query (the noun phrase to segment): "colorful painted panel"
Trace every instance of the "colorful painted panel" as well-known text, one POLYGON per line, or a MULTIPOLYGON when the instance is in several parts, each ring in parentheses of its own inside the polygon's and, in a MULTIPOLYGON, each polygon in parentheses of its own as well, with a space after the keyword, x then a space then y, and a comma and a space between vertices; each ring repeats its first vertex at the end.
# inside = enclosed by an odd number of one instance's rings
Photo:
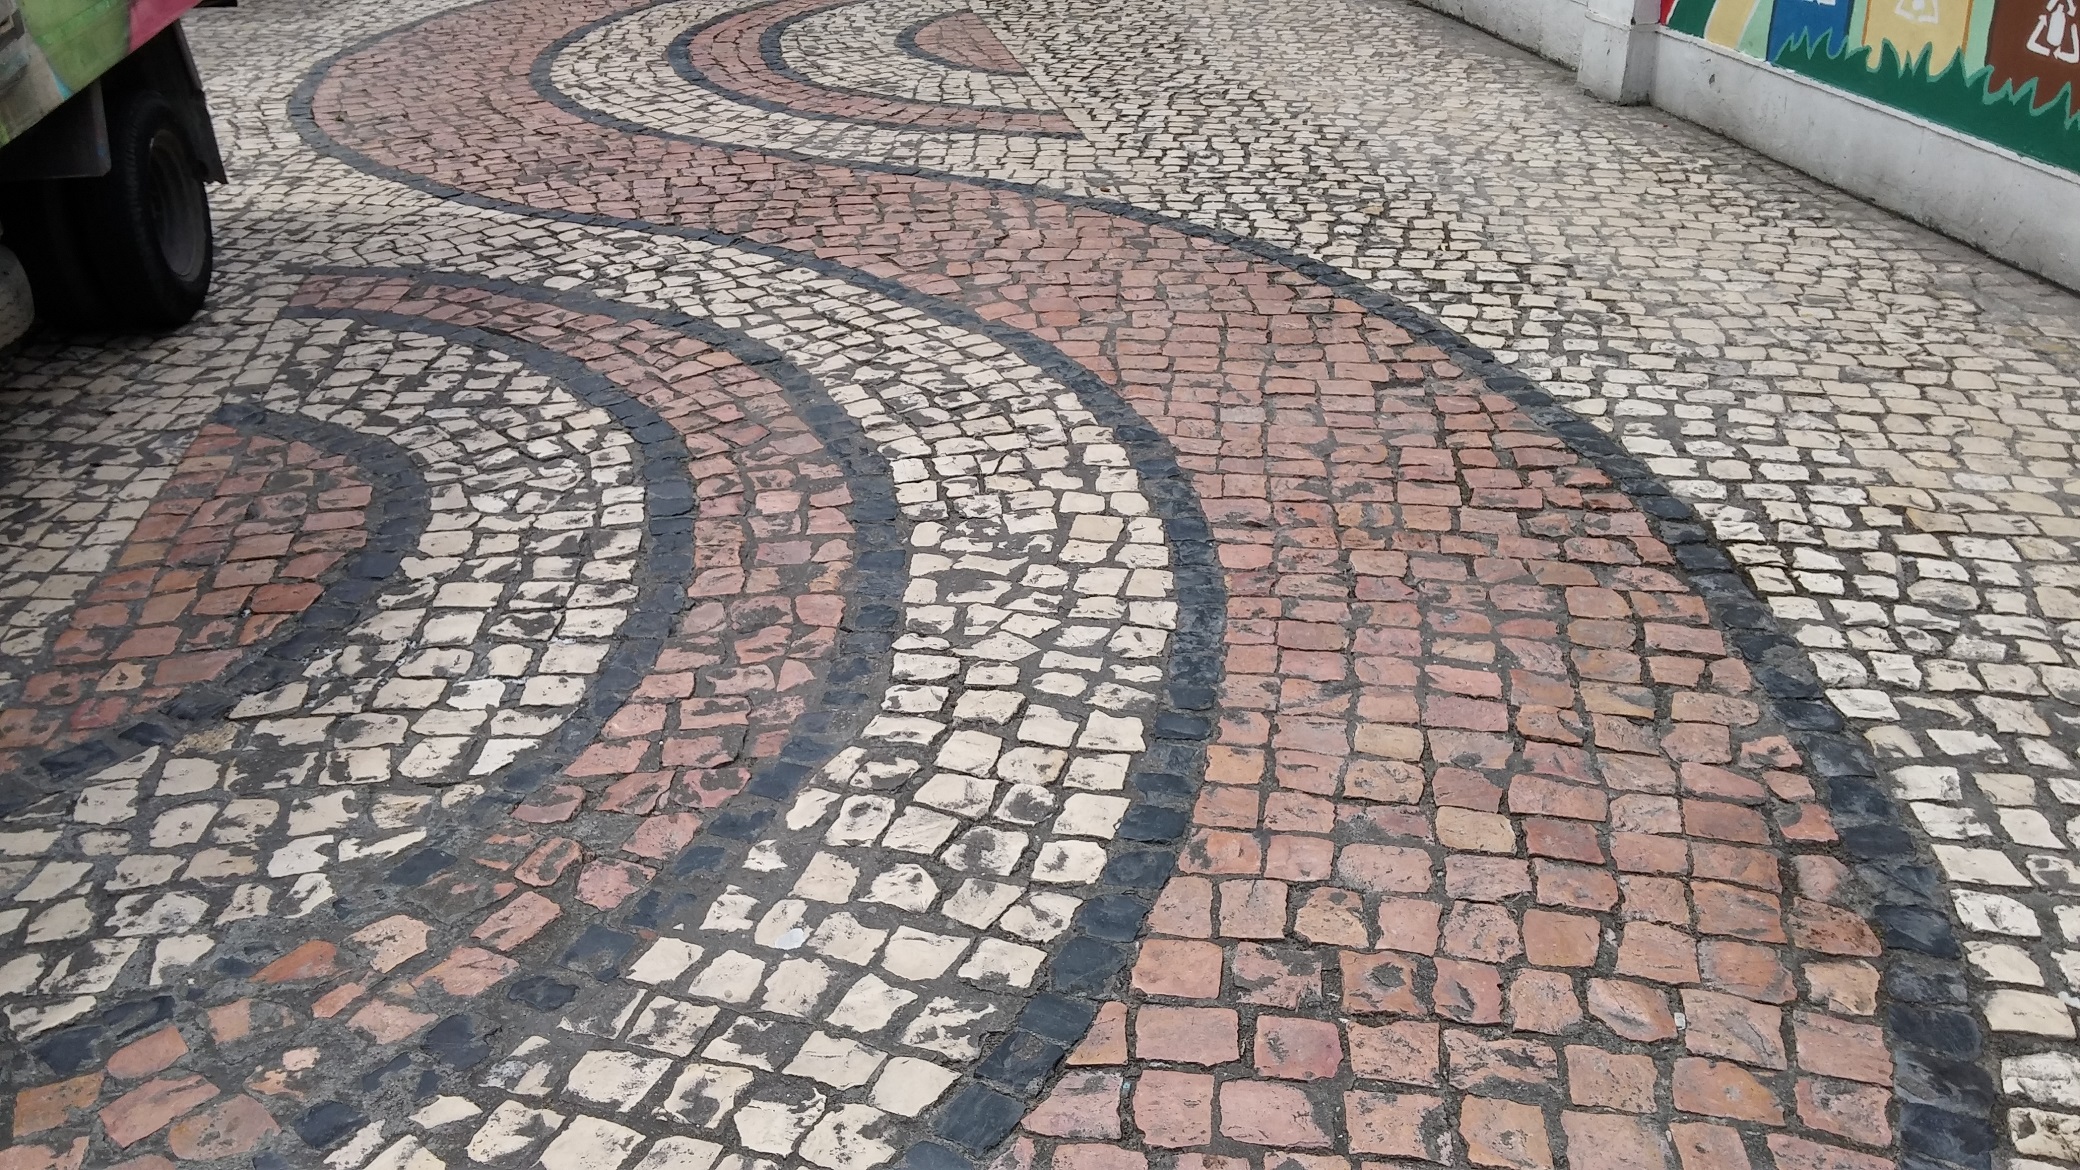
POLYGON ((1746 54, 2044 162, 2080 173, 2080 0, 1675 0, 1663 17, 1668 28, 1746 54))
POLYGON ((1947 66, 1952 58, 1964 52, 1973 5, 1970 0, 1867 0, 1861 43, 1875 48, 1890 43, 1905 59, 1919 58, 1924 52, 1931 53, 1931 67, 1938 71, 1947 66))
POLYGON ((0 0, 0 143, 11 141, 69 96, 83 88, 134 49, 171 24, 195 0, 0 0))
POLYGON ((1770 22, 1767 53, 1769 59, 1774 60, 1786 45, 1798 40, 1840 48, 1847 44, 1853 6, 1851 0, 1778 0, 1770 22))
POLYGON ((1769 10, 1765 0, 1721 0, 1715 7, 1706 26, 1705 37, 1714 43, 1747 51, 1752 43, 1756 32, 1767 28, 1769 10))
POLYGON ((2019 89, 2034 83, 2036 99, 2041 102, 2064 95, 2066 112, 2080 114, 2080 0, 2044 0, 2028 3, 2012 0, 1995 8, 1987 48, 1987 63, 1993 69, 1992 86, 2019 89))

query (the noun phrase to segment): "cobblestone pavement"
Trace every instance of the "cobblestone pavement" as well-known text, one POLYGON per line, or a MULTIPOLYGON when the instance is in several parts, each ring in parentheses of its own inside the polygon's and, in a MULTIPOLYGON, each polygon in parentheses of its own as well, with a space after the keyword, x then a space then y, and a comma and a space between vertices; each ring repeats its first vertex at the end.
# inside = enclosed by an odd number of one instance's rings
POLYGON ((189 18, 235 176, 219 193, 220 285, 195 325, 163 340, 42 337, 9 358, 0 425, 0 984, 10 1131, 0 1168, 547 1166, 551 1170, 1380 1170, 1424 1164, 1587 1170, 1927 1170, 2080 1164, 2071 749, 2080 694, 2074 301, 1691 129, 1575 95, 1563 75, 1401 1, 857 0, 247 2, 189 18))

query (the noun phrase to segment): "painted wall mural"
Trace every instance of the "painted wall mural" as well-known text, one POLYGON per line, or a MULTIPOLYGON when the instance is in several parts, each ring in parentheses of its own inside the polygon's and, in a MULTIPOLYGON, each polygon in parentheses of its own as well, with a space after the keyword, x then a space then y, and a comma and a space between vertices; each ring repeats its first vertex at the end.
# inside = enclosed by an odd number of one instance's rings
POLYGON ((1664 0, 1664 20, 1669 28, 1750 55, 2052 165, 2080 173, 2080 0, 1664 0))

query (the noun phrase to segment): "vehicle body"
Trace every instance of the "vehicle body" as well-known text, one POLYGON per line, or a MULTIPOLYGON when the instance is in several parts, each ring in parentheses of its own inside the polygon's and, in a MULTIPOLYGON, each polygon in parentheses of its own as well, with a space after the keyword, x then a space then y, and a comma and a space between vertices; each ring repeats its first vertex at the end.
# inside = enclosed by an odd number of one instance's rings
POLYGON ((225 178, 203 91, 177 19, 197 0, 0 0, 0 345, 13 340, 36 317, 64 326, 103 329, 163 329, 184 322, 201 306, 214 264, 205 183, 225 178))

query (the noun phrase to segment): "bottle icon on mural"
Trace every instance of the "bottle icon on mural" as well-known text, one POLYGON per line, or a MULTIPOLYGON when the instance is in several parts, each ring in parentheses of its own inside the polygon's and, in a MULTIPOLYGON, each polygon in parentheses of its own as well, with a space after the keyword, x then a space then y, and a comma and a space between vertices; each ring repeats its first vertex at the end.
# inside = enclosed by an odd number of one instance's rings
POLYGON ((2029 51, 2066 64, 2080 64, 2080 11, 2076 11, 2076 5, 2080 0, 2047 0, 2046 10, 2038 19, 2027 45, 2029 51))
POLYGON ((2038 108, 2051 103, 2061 95, 2080 91, 2080 0, 2007 0, 1996 6, 1989 31, 1987 63, 1994 68, 1990 89, 1996 92, 2006 87, 2018 90, 2035 81, 2034 103, 2038 108))

